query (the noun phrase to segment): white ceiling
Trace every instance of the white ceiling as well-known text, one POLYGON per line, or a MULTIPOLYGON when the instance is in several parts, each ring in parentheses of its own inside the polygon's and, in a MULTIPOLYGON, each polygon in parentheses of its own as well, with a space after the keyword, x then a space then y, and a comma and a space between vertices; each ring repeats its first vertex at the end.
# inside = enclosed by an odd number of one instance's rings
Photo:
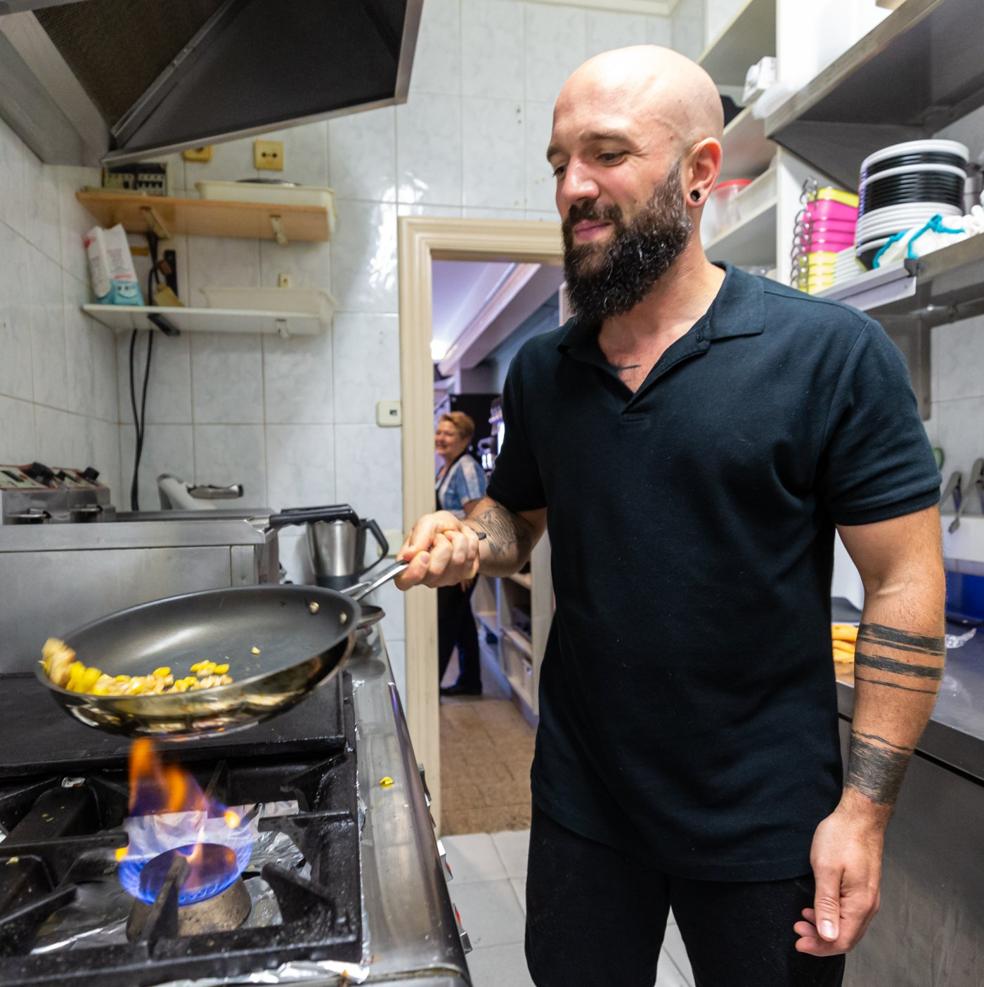
POLYGON ((510 262, 434 261, 432 267, 432 358, 439 361, 452 343, 515 265, 510 262))

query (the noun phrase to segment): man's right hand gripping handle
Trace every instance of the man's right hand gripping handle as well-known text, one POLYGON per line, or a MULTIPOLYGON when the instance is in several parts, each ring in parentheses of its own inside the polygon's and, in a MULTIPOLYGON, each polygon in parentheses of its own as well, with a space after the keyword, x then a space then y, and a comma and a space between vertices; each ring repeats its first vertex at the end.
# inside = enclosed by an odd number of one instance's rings
POLYGON ((441 511, 425 515, 418 520, 397 555, 398 559, 410 560, 410 564, 394 581, 403 591, 419 584, 433 587, 454 585, 474 578, 479 571, 492 576, 504 576, 516 571, 526 562, 533 546, 545 528, 546 510, 514 513, 489 497, 480 500, 463 521, 449 512, 441 511), (480 532, 486 536, 480 541, 480 532))
POLYGON ((433 587, 454 585, 476 577, 479 567, 479 539, 477 530, 446 510, 425 515, 417 521, 397 555, 399 560, 409 560, 410 564, 394 581, 402 591, 418 585, 433 587))

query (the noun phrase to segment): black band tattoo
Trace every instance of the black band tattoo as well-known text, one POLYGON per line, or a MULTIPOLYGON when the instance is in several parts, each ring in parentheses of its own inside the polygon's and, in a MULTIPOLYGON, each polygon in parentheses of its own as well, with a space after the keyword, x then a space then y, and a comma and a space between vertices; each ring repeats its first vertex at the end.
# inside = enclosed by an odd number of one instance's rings
POLYGON ((914 634, 906 631, 877 624, 862 623, 859 629, 858 641, 885 646, 896 650, 925 653, 939 657, 945 657, 945 639, 941 637, 933 637, 914 634))
POLYGON ((936 695, 937 689, 922 689, 914 688, 855 674, 855 681, 860 681, 895 689, 905 691, 921 693, 929 695, 936 695))
POLYGON ((912 753, 914 748, 901 745, 895 744, 878 735, 865 733, 854 730, 851 735, 861 737, 870 740, 874 740, 886 745, 896 750, 904 752, 912 753))
POLYGON ((855 789, 876 803, 891 806, 896 800, 909 758, 909 754, 883 748, 862 739, 858 733, 852 733, 848 763, 846 786, 855 789))
POLYGON ((857 649, 855 653, 855 661, 856 665, 893 673, 936 680, 941 680, 943 675, 943 667, 913 664, 886 657, 871 654, 857 649))
POLYGON ((477 525, 486 532, 490 555, 497 560, 510 554, 515 549, 521 554, 530 552, 532 546, 532 535, 528 524, 524 519, 502 507, 492 507, 479 514, 471 516, 468 520, 477 525))

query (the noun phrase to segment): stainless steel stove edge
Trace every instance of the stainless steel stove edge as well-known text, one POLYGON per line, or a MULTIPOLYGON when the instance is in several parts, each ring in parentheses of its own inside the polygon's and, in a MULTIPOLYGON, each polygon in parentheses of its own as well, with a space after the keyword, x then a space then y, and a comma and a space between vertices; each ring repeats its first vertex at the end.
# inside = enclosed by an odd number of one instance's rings
POLYGON ((432 823, 399 696, 393 678, 381 629, 375 628, 347 666, 353 679, 359 767, 360 796, 366 807, 366 820, 362 835, 363 890, 371 958, 369 984, 412 983, 430 987, 461 987, 471 982, 449 895, 432 823))

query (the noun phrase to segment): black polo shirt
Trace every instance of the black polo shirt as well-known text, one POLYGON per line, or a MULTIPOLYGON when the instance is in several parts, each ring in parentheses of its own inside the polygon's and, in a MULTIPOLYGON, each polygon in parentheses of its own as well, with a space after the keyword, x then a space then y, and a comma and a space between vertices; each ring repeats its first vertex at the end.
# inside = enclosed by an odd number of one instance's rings
POLYGON ((534 800, 547 814, 576 833, 638 853, 671 875, 708 880, 776 880, 808 873, 812 832, 839 800, 842 783, 829 623, 834 526, 876 522, 929 507, 939 500, 939 476, 900 354, 877 323, 850 307, 810 297, 728 266, 723 284, 708 312, 663 354, 635 395, 619 380, 597 345, 597 328, 575 322, 529 340, 513 360, 504 389, 505 442, 487 491, 514 512, 547 507, 556 609, 541 674, 539 727, 532 775, 534 800))

